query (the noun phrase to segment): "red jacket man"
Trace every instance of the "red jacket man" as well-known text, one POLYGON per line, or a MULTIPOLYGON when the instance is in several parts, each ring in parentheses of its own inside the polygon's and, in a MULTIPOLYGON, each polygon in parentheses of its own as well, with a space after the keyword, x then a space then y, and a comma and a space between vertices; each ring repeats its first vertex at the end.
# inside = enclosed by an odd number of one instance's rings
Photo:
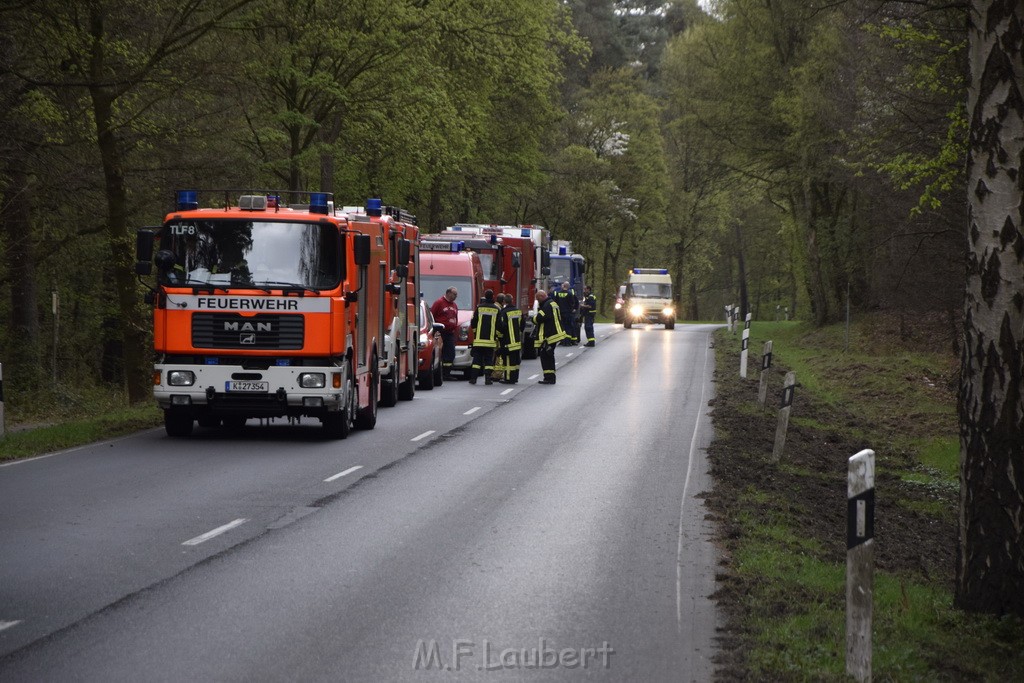
POLYGON ((458 315, 459 309, 455 301, 458 293, 456 287, 449 287, 442 296, 437 299, 431 306, 431 313, 435 321, 443 325, 444 329, 441 333, 443 343, 442 358, 442 365, 446 374, 451 372, 456 353, 455 345, 456 335, 458 328, 458 315))

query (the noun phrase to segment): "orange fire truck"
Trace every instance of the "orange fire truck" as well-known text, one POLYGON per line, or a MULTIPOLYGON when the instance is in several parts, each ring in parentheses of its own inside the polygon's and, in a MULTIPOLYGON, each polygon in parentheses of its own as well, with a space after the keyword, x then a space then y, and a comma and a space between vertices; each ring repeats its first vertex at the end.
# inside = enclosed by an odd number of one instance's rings
POLYGON ((382 321, 384 328, 380 360, 382 367, 380 405, 387 407, 395 406, 399 400, 410 400, 414 398, 417 379, 419 328, 419 292, 419 232, 415 216, 404 210, 389 206, 383 206, 380 199, 367 200, 366 207, 344 207, 351 229, 378 237, 378 232, 386 245, 386 263, 377 264, 385 280, 382 321))
POLYGON ((328 193, 308 193, 308 203, 284 205, 284 192, 223 191, 223 205, 200 209, 197 190, 177 192, 175 208, 158 228, 142 228, 137 235, 137 274, 150 275, 155 262, 158 284, 147 298, 154 306, 154 396, 164 412, 166 432, 173 437, 189 436, 196 421, 203 427, 239 427, 252 417, 309 416, 319 418, 328 437, 345 438, 353 427, 371 429, 376 425, 385 342, 385 301, 393 269, 398 280, 407 272, 411 245, 404 238, 395 243, 396 268, 392 269, 384 221, 355 221, 335 211, 328 193))

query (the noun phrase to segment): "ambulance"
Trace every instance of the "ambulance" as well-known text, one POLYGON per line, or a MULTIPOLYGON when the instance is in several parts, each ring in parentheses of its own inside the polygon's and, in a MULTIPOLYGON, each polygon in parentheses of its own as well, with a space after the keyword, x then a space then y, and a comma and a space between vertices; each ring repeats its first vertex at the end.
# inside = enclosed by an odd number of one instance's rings
POLYGON ((650 323, 663 324, 667 330, 675 329, 676 311, 672 287, 672 280, 667 268, 641 268, 635 267, 628 274, 624 296, 623 326, 627 329, 638 323, 650 323))

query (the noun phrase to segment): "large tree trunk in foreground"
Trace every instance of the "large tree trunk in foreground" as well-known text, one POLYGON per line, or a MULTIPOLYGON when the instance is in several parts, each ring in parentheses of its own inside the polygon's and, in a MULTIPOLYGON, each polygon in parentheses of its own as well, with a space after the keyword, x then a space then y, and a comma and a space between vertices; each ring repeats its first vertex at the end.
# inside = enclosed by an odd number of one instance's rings
POLYGON ((1024 5, 1018 0, 971 0, 969 34, 971 77, 967 108, 971 119, 968 155, 969 243, 967 259, 967 283, 959 410, 961 445, 961 491, 955 604, 970 611, 1024 615, 1024 381, 1021 368, 1024 361, 1024 240, 1022 221, 1024 130, 1024 69, 1022 65, 1022 37, 1024 33, 1024 5))

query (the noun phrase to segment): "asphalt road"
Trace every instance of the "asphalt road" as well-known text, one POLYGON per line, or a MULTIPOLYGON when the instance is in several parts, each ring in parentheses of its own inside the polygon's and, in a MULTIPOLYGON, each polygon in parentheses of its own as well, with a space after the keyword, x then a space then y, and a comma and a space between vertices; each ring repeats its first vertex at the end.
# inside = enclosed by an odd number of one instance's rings
POLYGON ((710 680, 719 617, 711 600, 717 558, 699 494, 709 487, 703 450, 712 438, 706 404, 713 395, 710 326, 645 327, 598 326, 598 347, 560 347, 557 386, 538 386, 539 362, 526 361, 519 386, 452 383, 380 412, 377 428, 339 441, 322 440, 318 423, 261 425, 253 419, 241 434, 199 429, 190 440, 168 439, 161 430, 0 467, 0 681, 286 680, 562 680, 586 676, 609 680, 710 680))

